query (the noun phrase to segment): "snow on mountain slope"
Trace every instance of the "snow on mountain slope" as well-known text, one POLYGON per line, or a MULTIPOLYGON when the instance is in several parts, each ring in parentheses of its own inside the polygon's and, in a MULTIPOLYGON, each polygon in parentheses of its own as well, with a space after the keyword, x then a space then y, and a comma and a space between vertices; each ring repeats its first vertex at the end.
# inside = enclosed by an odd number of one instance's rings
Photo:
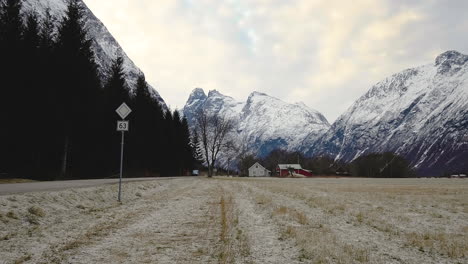
MULTIPOLYGON (((99 67, 99 73, 102 81, 105 82, 109 75, 111 66, 114 60, 119 56, 123 57, 124 61, 123 65, 127 76, 126 78, 128 86, 132 90, 135 88, 137 79, 142 72, 126 54, 118 43, 99 19, 95 17, 91 10, 86 5, 82 0, 78 0, 84 9, 85 25, 88 31, 88 36, 92 41, 92 47, 96 57, 96 61, 99 67)), ((23 12, 32 12, 37 14, 41 18, 45 18, 46 10, 49 9, 57 24, 61 21, 66 11, 68 0, 23 0, 23 12)), ((158 100, 163 108, 167 109, 166 104, 157 91, 148 84, 151 89, 153 97, 158 100)))
POLYGON ((439 175, 443 173, 464 171, 468 171, 468 56, 455 51, 447 51, 436 58, 435 63, 405 70, 390 77, 376 84, 364 95, 353 104, 350 109, 338 118, 332 125, 330 130, 318 140, 307 153, 311 155, 318 155, 327 154, 346 161, 350 161, 366 153, 375 152, 393 151, 407 158, 421 175, 439 175))
POLYGON ((212 115, 225 115, 234 119, 236 123, 234 136, 237 143, 247 145, 250 153, 261 156, 267 155, 271 151, 278 148, 294 151, 299 150, 302 146, 304 139, 308 137, 315 139, 327 131, 330 125, 324 116, 319 112, 308 107, 304 103, 291 104, 284 102, 279 99, 269 96, 263 93, 253 92, 248 98, 246 102, 238 102, 233 98, 226 96, 215 90, 211 91, 206 95, 202 89, 198 88, 193 90, 183 110, 184 116, 188 119, 189 125, 193 127, 195 117, 198 110, 205 108, 212 115))

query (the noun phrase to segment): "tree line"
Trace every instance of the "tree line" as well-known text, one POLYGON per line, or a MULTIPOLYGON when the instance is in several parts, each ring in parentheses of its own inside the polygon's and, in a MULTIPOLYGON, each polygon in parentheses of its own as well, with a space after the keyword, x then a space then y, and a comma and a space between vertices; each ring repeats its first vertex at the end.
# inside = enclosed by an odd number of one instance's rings
POLYGON ((416 176, 408 161, 399 155, 390 152, 380 153, 372 153, 363 155, 351 162, 338 161, 329 156, 306 157, 301 152, 290 152, 280 149, 276 149, 263 158, 259 158, 252 155, 246 155, 238 157, 238 169, 241 176, 248 176, 248 169, 257 161, 270 171, 274 177, 277 164, 299 164, 305 169, 311 170, 314 175, 321 175, 325 176, 330 175, 379 178, 399 178, 412 177, 416 176))
POLYGON ((70 0, 64 18, 54 18, 48 10, 41 19, 34 13, 22 14, 22 1, 5 0, 0 2, 0 103, 0 176, 45 179, 111 177, 118 173, 120 158, 120 134, 116 130, 116 122, 119 118, 114 110, 125 101, 133 111, 129 116, 130 128, 125 140, 125 176, 185 175, 193 167, 194 161, 187 121, 176 111, 165 110, 152 95, 143 75, 139 76, 135 90, 128 87, 123 66, 123 58, 116 58, 106 80, 99 77, 99 69, 92 47, 92 41, 85 27, 83 8, 78 0, 70 0))

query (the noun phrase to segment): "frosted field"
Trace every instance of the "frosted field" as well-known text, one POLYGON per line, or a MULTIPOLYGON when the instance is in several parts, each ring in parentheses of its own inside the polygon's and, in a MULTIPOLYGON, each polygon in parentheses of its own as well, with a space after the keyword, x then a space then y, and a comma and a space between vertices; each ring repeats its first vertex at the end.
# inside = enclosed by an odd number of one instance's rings
POLYGON ((362 263, 468 263, 468 180, 454 179, 298 179, 192 178, 124 183, 123 205, 116 202, 117 184, 61 191, 0 196, 0 263, 362 263))

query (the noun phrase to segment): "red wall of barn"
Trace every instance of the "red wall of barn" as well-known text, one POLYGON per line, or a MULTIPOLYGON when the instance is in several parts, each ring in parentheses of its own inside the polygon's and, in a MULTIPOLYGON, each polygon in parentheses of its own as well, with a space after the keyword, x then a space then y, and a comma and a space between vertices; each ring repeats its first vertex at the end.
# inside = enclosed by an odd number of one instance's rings
MULTIPOLYGON (((294 170, 295 173, 303 175, 308 177, 312 177, 313 175, 313 174, 307 171, 300 169, 302 170, 294 170)), ((278 176, 282 177, 286 177, 289 176, 289 170, 285 169, 283 170, 281 170, 281 175, 278 176)), ((279 170, 277 167, 277 174, 279 174, 279 170)))

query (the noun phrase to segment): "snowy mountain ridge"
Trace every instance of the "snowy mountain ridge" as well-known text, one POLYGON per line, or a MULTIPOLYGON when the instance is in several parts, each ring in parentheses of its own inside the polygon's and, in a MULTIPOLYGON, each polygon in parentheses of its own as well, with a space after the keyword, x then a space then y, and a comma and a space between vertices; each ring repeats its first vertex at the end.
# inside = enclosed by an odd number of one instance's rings
POLYGON ((455 51, 447 51, 438 56, 434 63, 402 71, 376 84, 333 123, 329 131, 319 138, 313 146, 305 151, 310 155, 331 155, 338 160, 351 161, 366 153, 392 151, 406 157, 419 173, 423 175, 439 175, 446 172, 467 171, 468 165, 468 56, 455 51))
POLYGON ((234 140, 239 143, 248 146, 248 152, 255 155, 262 156, 266 155, 271 151, 277 148, 293 151, 300 149, 304 139, 309 138, 316 139, 328 130, 330 125, 324 116, 317 111, 308 107, 303 103, 289 104, 279 99, 260 92, 252 92, 245 102, 238 102, 233 98, 222 94, 215 90, 210 90, 207 96, 202 88, 196 88, 191 93, 183 110, 184 115, 187 119, 191 127, 194 127, 195 117, 198 111, 204 108, 211 115, 225 115, 235 120, 235 124, 234 140))
MULTIPOLYGON (((120 55, 124 60, 123 66, 126 74, 126 80, 129 88, 132 92, 136 86, 137 78, 142 72, 126 54, 115 38, 112 36, 105 26, 92 12, 82 0, 78 2, 82 5, 84 12, 84 18, 85 25, 88 31, 88 36, 92 41, 92 46, 99 69, 99 74, 102 82, 105 83, 110 74, 110 69, 114 60, 120 55)), ((68 0, 23 0, 23 13, 35 13, 39 18, 43 19, 46 15, 47 10, 49 10, 56 24, 60 23, 67 9, 68 0)), ((167 110, 167 105, 156 90, 148 84, 153 97, 160 103, 163 108, 167 110)))

